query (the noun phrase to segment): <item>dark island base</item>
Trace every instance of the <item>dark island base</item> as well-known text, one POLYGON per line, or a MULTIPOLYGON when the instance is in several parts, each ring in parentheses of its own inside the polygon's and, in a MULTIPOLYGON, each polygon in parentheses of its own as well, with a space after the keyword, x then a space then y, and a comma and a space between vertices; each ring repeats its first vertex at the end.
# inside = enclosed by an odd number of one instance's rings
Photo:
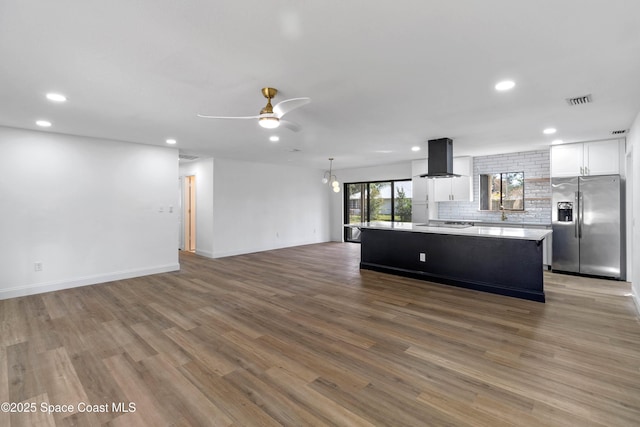
POLYGON ((360 268, 399 275, 503 295, 541 302, 545 301, 543 286, 542 251, 541 242, 529 240, 425 233, 372 229, 362 229, 361 242, 361 259, 360 268), (420 262, 420 253, 426 254, 426 262, 420 262))

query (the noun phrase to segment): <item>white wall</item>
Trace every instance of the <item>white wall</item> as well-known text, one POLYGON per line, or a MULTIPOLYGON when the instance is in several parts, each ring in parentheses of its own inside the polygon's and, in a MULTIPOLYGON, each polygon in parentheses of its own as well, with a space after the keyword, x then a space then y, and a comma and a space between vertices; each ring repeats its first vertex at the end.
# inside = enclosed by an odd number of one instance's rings
POLYGON ((176 149, 0 127, 0 298, 6 298, 178 269, 177 236, 177 196, 178 154, 176 149), (36 262, 42 263, 42 271, 33 271, 36 262))
POLYGON ((627 195, 635 195, 635 197, 630 197, 632 205, 632 213, 631 218, 627 218, 627 235, 631 240, 631 253, 632 264, 635 268, 632 268, 631 277, 627 277, 627 280, 632 282, 632 290, 637 310, 640 314, 640 193, 640 173, 638 173, 638 166, 640 166, 640 112, 631 126, 627 139, 627 151, 631 150, 632 162, 635 170, 632 174, 632 182, 627 181, 627 195))
POLYGON ((344 184, 349 183, 390 180, 412 179, 412 161, 362 168, 340 169, 333 171, 342 186, 340 194, 331 192, 330 198, 331 224, 331 241, 344 241, 344 231, 343 227, 344 223, 344 184))
POLYGON ((322 170, 222 159, 214 158, 213 203, 213 257, 220 257, 306 244, 325 242, 329 240, 328 197, 327 186, 321 183, 322 170))
POLYGON ((196 254, 209 257, 213 257, 214 251, 213 217, 214 181, 214 158, 210 158, 186 163, 180 165, 179 169, 181 177, 188 176, 195 176, 196 198, 196 211, 195 215, 196 221, 196 254))

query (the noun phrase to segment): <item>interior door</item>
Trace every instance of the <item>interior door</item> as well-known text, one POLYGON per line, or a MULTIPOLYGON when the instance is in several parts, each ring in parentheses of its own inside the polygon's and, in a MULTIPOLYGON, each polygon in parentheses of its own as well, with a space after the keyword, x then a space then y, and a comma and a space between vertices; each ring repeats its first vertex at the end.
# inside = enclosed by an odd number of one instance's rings
POLYGON ((192 252, 196 250, 196 199, 195 176, 185 176, 184 181, 184 201, 183 205, 184 231, 184 250, 192 252))

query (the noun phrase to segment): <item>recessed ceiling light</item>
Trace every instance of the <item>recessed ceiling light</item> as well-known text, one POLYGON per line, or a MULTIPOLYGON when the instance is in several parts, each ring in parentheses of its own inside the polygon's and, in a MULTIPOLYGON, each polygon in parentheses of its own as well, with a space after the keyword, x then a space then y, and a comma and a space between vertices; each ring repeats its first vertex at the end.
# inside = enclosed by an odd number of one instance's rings
POLYGON ((385 154, 392 153, 392 151, 390 150, 377 150, 374 152, 379 153, 385 154))
POLYGON ((421 148, 418 146, 414 146, 410 149, 415 152, 420 151, 421 148))
POLYGON ((51 101, 58 102, 64 102, 68 99, 64 95, 56 93, 49 93, 45 96, 51 101))
POLYGON ((499 82, 495 85, 495 89, 498 91, 506 91, 511 89, 515 86, 515 82, 510 80, 507 80, 499 82))
POLYGON ((554 128, 547 128, 543 130, 543 133, 548 135, 556 133, 557 130, 554 128))
POLYGON ((563 142, 563 140, 559 139, 555 139, 557 140, 553 140, 552 143, 552 144, 556 145, 558 144, 562 144, 563 142))
POLYGON ((174 145, 178 142, 177 141, 176 139, 167 139, 166 142, 167 144, 174 145))
POLYGON ((41 127, 51 127, 52 125, 52 123, 46 120, 38 120, 37 122, 36 120, 36 125, 40 126, 41 127))
POLYGON ((269 137, 269 140, 272 142, 277 142, 281 139, 278 136, 274 135, 273 135, 269 137))

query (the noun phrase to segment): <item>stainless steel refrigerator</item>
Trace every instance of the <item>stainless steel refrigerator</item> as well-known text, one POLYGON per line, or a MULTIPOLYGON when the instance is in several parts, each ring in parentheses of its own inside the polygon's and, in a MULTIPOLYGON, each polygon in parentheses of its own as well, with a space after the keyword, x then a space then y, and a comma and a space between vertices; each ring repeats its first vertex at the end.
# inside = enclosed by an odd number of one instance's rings
POLYGON ((622 231, 623 199, 621 180, 619 175, 606 175, 602 176, 587 176, 564 178, 552 178, 552 269, 557 271, 624 279, 624 268, 623 243, 624 235, 622 231))

